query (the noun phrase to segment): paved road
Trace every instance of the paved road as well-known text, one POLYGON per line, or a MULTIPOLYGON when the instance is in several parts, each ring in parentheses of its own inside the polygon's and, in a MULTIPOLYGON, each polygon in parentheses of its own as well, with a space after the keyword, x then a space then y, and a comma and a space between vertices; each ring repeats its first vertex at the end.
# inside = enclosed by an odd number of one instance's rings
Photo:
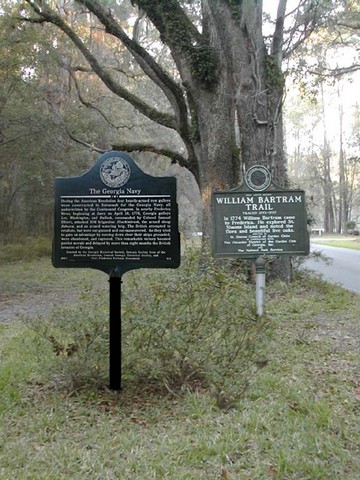
POLYGON ((305 261, 305 267, 314 270, 322 275, 323 279, 331 283, 336 283, 349 290, 360 293, 360 251, 358 250, 327 246, 319 244, 311 244, 311 251, 320 251, 325 255, 333 260, 331 265, 325 265, 324 262, 317 262, 311 259, 305 261))

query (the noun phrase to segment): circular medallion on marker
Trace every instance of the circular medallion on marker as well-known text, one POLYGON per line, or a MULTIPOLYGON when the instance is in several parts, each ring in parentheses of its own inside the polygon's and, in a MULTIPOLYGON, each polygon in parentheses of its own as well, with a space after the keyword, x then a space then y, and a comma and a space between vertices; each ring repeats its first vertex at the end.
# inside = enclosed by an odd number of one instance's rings
POLYGON ((131 174, 130 167, 127 161, 119 157, 108 157, 102 164, 100 168, 100 177, 102 181, 106 186, 111 187, 118 188, 126 184, 129 179, 131 174))
POLYGON ((266 167, 259 165, 253 165, 245 174, 245 183, 251 190, 256 191, 262 191, 269 187, 271 180, 271 176, 270 172, 266 167))

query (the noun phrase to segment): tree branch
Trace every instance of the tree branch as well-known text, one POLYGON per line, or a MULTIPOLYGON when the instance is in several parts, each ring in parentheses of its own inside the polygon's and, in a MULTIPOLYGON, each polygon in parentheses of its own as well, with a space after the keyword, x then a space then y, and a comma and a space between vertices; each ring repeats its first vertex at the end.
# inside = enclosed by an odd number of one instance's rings
POLYGON ((160 38, 170 49, 183 80, 187 82, 191 79, 201 83, 203 87, 208 89, 213 87, 218 81, 218 74, 217 63, 214 52, 203 36, 189 19, 181 6, 179 0, 133 0, 131 1, 144 11, 160 33, 160 38))
POLYGON ((334 77, 334 78, 343 76, 344 75, 360 70, 360 64, 355 64, 347 67, 341 67, 333 69, 326 69, 323 71, 309 70, 310 75, 311 74, 316 75, 323 77, 334 77))
POLYGON ((45 100, 49 107, 52 111, 55 116, 59 121, 65 132, 69 137, 71 139, 77 143, 93 151, 100 153, 105 153, 106 151, 95 146, 79 138, 70 131, 63 118, 53 107, 53 106, 50 101, 45 100))
POLYGON ((307 5, 305 0, 298 6, 297 11, 304 5, 304 12, 302 15, 302 23, 295 23, 290 30, 287 32, 289 35, 287 42, 287 46, 283 50, 283 57, 287 58, 301 45, 307 40, 314 31, 316 27, 319 27, 318 19, 319 15, 319 6, 311 2, 307 5), (292 43, 296 35, 298 33, 298 39, 293 43, 292 43), (303 28, 302 31, 298 31, 302 25, 303 28))
MULTIPOLYGON (((121 27, 107 10, 96 0, 75 0, 85 6, 98 17, 99 21, 105 26, 106 32, 114 36, 120 40, 133 56, 146 75, 159 86, 167 97, 175 112, 175 116, 156 110, 114 81, 108 70, 99 64, 98 60, 86 46, 72 28, 63 20, 61 16, 49 8, 43 0, 26 0, 35 13, 42 19, 56 26, 63 31, 87 60, 92 70, 105 84, 113 93, 127 101, 147 117, 160 125, 176 130, 180 135, 187 149, 187 159, 173 152, 167 151, 168 156, 189 169, 198 178, 199 174, 197 166, 193 142, 190 132, 188 108, 184 91, 160 66, 147 51, 134 40, 127 36, 121 27)), ((190 29, 193 36, 190 42, 201 40, 201 35, 193 25, 190 29)), ((169 0, 177 5, 187 26, 191 23, 175 0, 169 0)), ((98 149, 70 135, 73 140, 97 151, 98 149)), ((27 21, 37 23, 39 18, 23 18, 27 21)), ((196 63, 200 57, 195 55, 191 60, 196 63)), ((206 65, 214 73, 213 63, 206 65)), ((189 39, 189 31, 185 29, 184 34, 189 39)), ((76 67, 81 71, 85 71, 84 67, 76 67)), ((198 49, 198 45, 195 45, 194 49, 198 49)))
POLYGON ((64 124, 64 128, 67 134, 72 140, 81 145, 91 150, 102 154, 106 152, 108 150, 101 149, 77 137, 68 130, 68 129, 64 124))
MULTIPOLYGON (((72 66, 74 65, 69 64, 69 62, 61 62, 60 60, 59 64, 60 66, 65 68, 70 71, 73 72, 94 73, 91 67, 86 67, 82 65, 78 65, 72 66)), ((133 80, 137 80, 145 77, 143 73, 131 73, 119 67, 112 66, 107 69, 112 70, 122 74, 129 79, 133 80)))
MULTIPOLYGON (((107 32, 117 38, 123 43, 145 73, 154 83, 160 87, 168 99, 174 110, 176 116, 177 130, 185 144, 188 152, 187 168, 194 172, 195 168, 195 154, 190 132, 189 131, 189 114, 183 89, 168 75, 147 51, 134 40, 127 36, 124 31, 110 13, 105 10, 97 0, 75 0, 79 3, 86 6, 99 20, 104 25, 107 32)), ((171 0, 172 8, 177 5, 176 11, 184 23, 182 32, 185 36, 190 31, 193 38, 197 41, 201 40, 201 35, 183 12, 178 3, 171 0)), ((144 10, 152 21, 149 12, 151 5, 144 10)), ((142 2, 136 2, 141 10, 142 8, 142 2)))
POLYGON ((154 83, 160 87, 168 99, 174 110, 177 118, 179 120, 181 108, 185 107, 182 90, 166 72, 161 67, 146 50, 133 39, 128 36, 111 14, 111 12, 105 10, 97 0, 75 0, 79 3, 87 7, 99 20, 105 26, 106 32, 116 37, 123 43, 145 73, 154 83))
POLYGON ((38 130, 25 133, 18 134, 17 136, 10 138, 6 140, 0 141, 0 147, 2 147, 10 143, 11 143, 15 142, 21 138, 27 137, 29 136, 33 137, 35 135, 41 134, 46 130, 45 126, 44 128, 38 130))
POLYGON ((190 20, 177 0, 131 0, 131 4, 136 4, 141 10, 145 11, 147 15, 162 35, 167 37, 166 43, 168 43, 169 37, 177 32, 171 32, 166 21, 171 20, 170 16, 177 21, 181 26, 184 35, 188 35, 196 42, 202 42, 202 35, 190 20))
MULTIPOLYGON (((62 18, 47 6, 40 0, 25 0, 37 14, 48 22, 53 24, 59 28, 65 33, 84 56, 91 66, 93 70, 110 90, 117 95, 127 101, 143 114, 157 123, 166 127, 177 130, 177 126, 174 116, 166 113, 160 112, 149 105, 117 83, 103 67, 101 66, 96 58, 85 45, 74 31, 64 22, 62 18)), ((26 21, 33 21, 27 18, 26 21)))
POLYGON ((353 23, 338 21, 337 24, 337 26, 343 27, 352 30, 360 30, 360 23, 355 22, 353 23))
POLYGON ((139 13, 137 18, 135 21, 133 28, 133 40, 137 42, 138 44, 139 40, 139 31, 140 23, 146 13, 139 9, 139 13))
POLYGON ((273 38, 271 49, 271 54, 275 61, 278 68, 281 68, 282 61, 283 55, 284 31, 284 24, 285 16, 286 12, 287 0, 280 0, 278 6, 276 22, 275 30, 273 38))
POLYGON ((134 151, 145 152, 157 153, 156 154, 165 156, 171 159, 172 163, 177 163, 181 166, 189 168, 189 164, 186 158, 180 154, 171 150, 167 149, 158 148, 153 145, 149 144, 135 143, 127 143, 123 144, 112 145, 112 149, 117 150, 130 152, 134 151))
MULTIPOLYGON (((187 148, 189 161, 187 166, 192 172, 194 169, 193 160, 195 157, 194 149, 189 130, 189 114, 183 89, 170 77, 146 50, 133 39, 128 36, 109 12, 104 9, 97 0, 76 0, 77 2, 86 6, 99 20, 104 25, 107 32, 120 40, 126 47, 143 71, 163 92, 169 101, 175 113, 176 118, 177 130, 184 142, 187 148)), ((194 38, 198 40, 202 37, 183 12, 179 6, 182 18, 186 25, 186 32, 190 30, 194 38)), ((149 15, 147 10, 142 10, 142 6, 138 3, 141 12, 145 12, 149 15)))
POLYGON ((70 71, 70 75, 74 83, 78 98, 81 104, 85 107, 96 111, 111 127, 117 130, 124 128, 131 130, 134 126, 123 126, 115 125, 107 116, 102 110, 93 104, 93 103, 86 100, 85 99, 82 94, 80 88, 78 81, 73 71, 70 71))

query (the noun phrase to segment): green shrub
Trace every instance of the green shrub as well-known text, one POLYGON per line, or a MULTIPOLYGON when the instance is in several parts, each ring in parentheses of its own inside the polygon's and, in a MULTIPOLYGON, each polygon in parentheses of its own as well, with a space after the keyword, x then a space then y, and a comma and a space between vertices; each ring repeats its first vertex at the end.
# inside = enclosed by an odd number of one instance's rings
MULTIPOLYGON (((254 298, 253 288, 247 284, 241 274, 227 274, 226 264, 220 264, 209 257, 206 267, 199 267, 199 252, 188 252, 181 268, 175 271, 137 271, 129 273, 123 278, 122 311, 123 381, 130 383, 148 382, 166 386, 172 393, 191 388, 211 388, 219 405, 225 407, 245 391, 257 369, 266 364, 265 341, 269 333, 266 319, 256 317, 253 310, 254 298)), ((55 310, 48 319, 39 318, 31 323, 32 328, 38 332, 38 336, 46 339, 57 360, 57 378, 63 378, 75 389, 88 380, 106 382, 108 355, 108 293, 87 291, 84 295, 80 306, 55 310)))
POLYGON ((219 392, 224 390, 231 396, 236 396, 245 389, 254 372, 253 368, 257 361, 265 355, 258 350, 265 347, 262 341, 268 333, 265 320, 256 319, 253 312, 254 294, 252 287, 245 283, 243 276, 238 274, 228 275, 226 264, 220 264, 208 257, 207 267, 199 269, 198 252, 189 252, 179 271, 166 276, 160 274, 148 276, 146 283, 136 284, 137 276, 133 276, 135 287, 126 295, 124 304, 125 334, 125 349, 129 372, 136 360, 137 371, 147 378, 151 377, 165 380, 169 386, 180 387, 198 382, 208 386, 212 385, 219 392))

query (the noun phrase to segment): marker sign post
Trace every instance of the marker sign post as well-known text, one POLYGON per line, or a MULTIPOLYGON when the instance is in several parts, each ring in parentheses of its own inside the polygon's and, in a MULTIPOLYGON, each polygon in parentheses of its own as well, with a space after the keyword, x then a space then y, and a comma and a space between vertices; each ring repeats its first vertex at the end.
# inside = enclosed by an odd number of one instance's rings
POLYGON ((254 260, 257 274, 257 296, 258 314, 263 315, 263 294, 265 287, 265 263, 264 256, 292 256, 309 255, 309 238, 307 226, 305 199, 305 193, 301 190, 287 190, 272 185, 270 173, 265 167, 256 165, 247 171, 245 175, 245 184, 230 191, 213 191, 212 205, 214 230, 213 245, 213 252, 216 257, 237 257, 254 260))
POLYGON ((109 274, 110 291, 110 389, 121 389, 121 291, 122 275, 131 269, 146 268, 177 268, 180 263, 180 244, 178 226, 178 208, 176 200, 176 179, 172 177, 154 177, 144 173, 126 153, 114 151, 110 151, 101 156, 90 170, 80 177, 60 178, 55 179, 55 212, 53 254, 52 259, 54 267, 75 268, 93 268, 101 270, 109 274))

